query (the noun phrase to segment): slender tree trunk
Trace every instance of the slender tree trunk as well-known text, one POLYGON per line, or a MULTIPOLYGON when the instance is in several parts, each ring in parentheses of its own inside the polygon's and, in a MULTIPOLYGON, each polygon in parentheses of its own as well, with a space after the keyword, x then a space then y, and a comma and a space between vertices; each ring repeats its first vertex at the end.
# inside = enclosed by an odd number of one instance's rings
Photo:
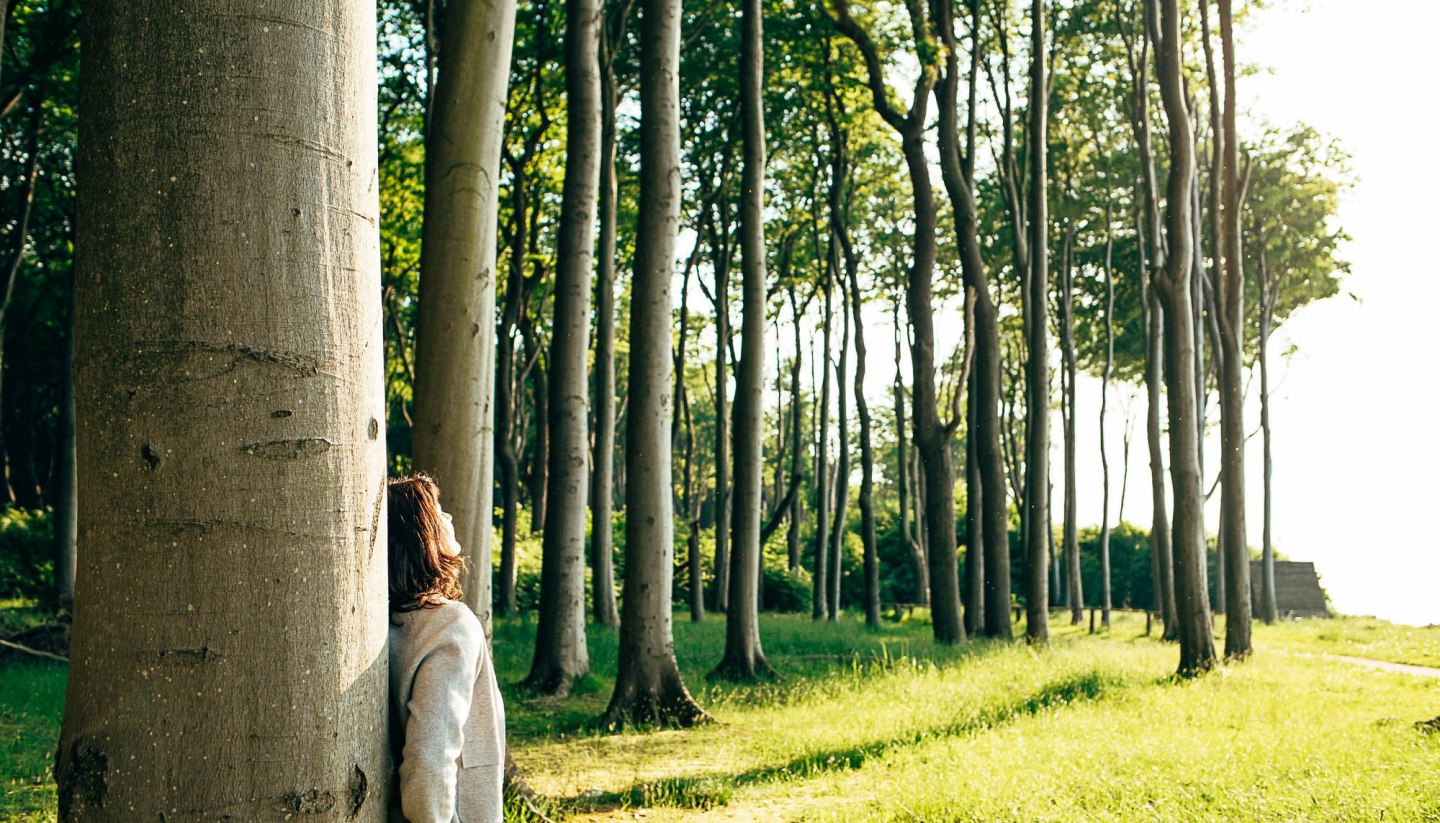
POLYGON ((381 822, 387 807, 384 385, 376 150, 375 7, 367 2, 201 2, 176 15, 173 3, 138 0, 128 3, 88 2, 80 99, 86 118, 77 154, 78 208, 75 387, 80 537, 71 669, 55 770, 60 820, 75 821, 230 815, 255 820, 328 798, 337 817, 381 822))
POLYGON ((59 454, 53 498, 55 502, 52 522, 55 542, 55 576, 58 606, 63 613, 73 610, 78 529, 76 498, 75 403, 73 373, 74 368, 75 338, 74 281, 72 270, 70 298, 67 322, 59 434, 59 454))
POLYGON ((1262 588, 1260 602, 1261 620, 1272 625, 1278 618, 1275 585, 1275 560, 1272 539, 1272 477, 1273 473, 1272 434, 1270 419, 1270 387, 1268 363, 1269 338, 1273 321, 1274 303, 1273 287, 1266 262, 1265 247, 1262 239, 1259 249, 1259 358, 1261 382, 1261 422, 1263 438, 1264 460, 1263 544, 1262 553, 1262 588))
POLYGON ((1236 121, 1236 67, 1232 20, 1232 0, 1219 0, 1219 18, 1225 75, 1224 140, 1224 275, 1219 284, 1219 315, 1225 352, 1222 363, 1222 493, 1227 514, 1222 524, 1227 556, 1227 580, 1230 598, 1227 604, 1225 655, 1227 659, 1244 659, 1252 653, 1251 630, 1252 614, 1250 568, 1245 509, 1245 445, 1243 373, 1245 323, 1243 258, 1241 252, 1241 213, 1245 185, 1239 168, 1236 121))
POLYGON ((790 436, 791 478, 798 491, 791 497, 789 519, 787 531, 788 569, 793 572, 801 568, 800 532, 802 515, 801 506, 802 495, 798 492, 802 469, 802 416, 803 404, 800 387, 802 339, 801 330, 801 310, 796 300, 792 284, 790 288, 790 300, 794 317, 794 339, 795 353, 791 368, 791 382, 792 410, 790 436))
POLYGON ((700 511, 699 500, 693 485, 693 473, 695 438, 693 415, 687 391, 681 382, 677 395, 682 409, 685 428, 685 440, 682 501, 687 527, 687 571, 689 579, 689 601, 691 621, 696 623, 703 622, 705 618, 703 563, 700 544, 700 511))
POLYGON ((856 411, 860 426, 859 433, 861 453, 862 478, 859 499, 861 518, 861 535, 864 548, 864 605, 867 627, 879 628, 880 622, 878 557, 876 543, 876 530, 873 501, 874 485, 874 457, 871 439, 871 419, 864 395, 866 372, 866 353, 862 312, 863 301, 859 283, 858 266, 847 266, 855 337, 856 369, 853 383, 856 411))
POLYGON ((1028 216, 1030 263, 1027 287, 1031 316, 1028 330, 1026 458, 1026 584, 1027 642, 1040 645, 1048 641, 1048 600, 1046 568, 1049 495, 1049 383, 1047 303, 1048 289, 1047 136, 1049 95, 1044 1, 1032 0, 1032 49, 1028 147, 1029 169, 1028 216))
MULTIPOLYGON (((936 29, 945 45, 945 61, 936 92, 938 115, 938 140, 943 182, 953 205, 964 284, 970 295, 974 345, 967 440, 974 440, 974 472, 967 467, 967 524, 975 525, 976 579, 983 583, 983 598, 979 597, 975 623, 983 625, 985 635, 1008 638, 1012 635, 1010 616, 1010 568, 1006 482, 999 416, 1000 394, 1000 358, 998 312, 992 299, 978 235, 978 209, 974 191, 974 169, 976 122, 976 81, 981 70, 980 3, 976 0, 969 2, 972 64, 970 68, 967 143, 962 155, 958 122, 959 67, 952 0, 936 2, 936 29)), ((967 589, 970 562, 967 547, 967 589)))
POLYGON ((851 298, 845 283, 841 281, 841 347, 837 375, 837 403, 838 407, 837 426, 838 454, 834 492, 834 512, 831 533, 831 549, 827 619, 833 622, 837 620, 841 609, 841 587, 843 568, 843 549, 848 530, 848 509, 850 464, 848 399, 846 395, 846 378, 849 370, 848 357, 850 345, 850 325, 849 309, 851 298))
MULTIPOLYGON (((515 3, 483 4, 468 0, 449 4, 445 34, 446 66, 436 80, 427 136, 426 205, 414 395, 412 456, 415 469, 431 473, 445 490, 447 509, 455 519, 457 537, 471 557, 463 584, 467 602, 489 630, 491 609, 491 562, 495 380, 495 274, 497 243, 498 175, 515 14, 515 3), (490 46, 479 46, 481 38, 492 38, 490 46)), ((513 584, 507 603, 513 612, 513 584)))
POLYGON ((600 45, 600 163, 598 198, 599 220, 599 248, 596 262, 595 309, 597 319, 595 342, 593 481, 590 491, 592 605, 595 622, 604 626, 618 626, 619 617, 614 589, 613 530, 615 424, 615 322, 614 299, 617 245, 616 118, 616 92, 613 65, 613 44, 619 39, 602 30, 600 45))
MULTIPOLYGON (((527 490, 530 496, 531 510, 530 527, 532 535, 542 533, 548 514, 548 481, 550 444, 549 409, 549 353, 540 336, 536 316, 527 312, 522 318, 521 328, 525 354, 529 370, 534 417, 534 434, 527 473, 527 490)), ((542 309, 536 308, 535 314, 540 314, 542 309)))
MULTIPOLYGON (((1080 570, 1077 517, 1076 438, 1076 394, 1077 368, 1074 344, 1073 273, 1073 248, 1075 232, 1073 226, 1067 225, 1063 243, 1061 273, 1060 328, 1063 366, 1062 407, 1065 487, 1063 535, 1062 551, 1068 583, 1066 594, 1066 605, 1070 608, 1072 625, 1080 625, 1084 618, 1084 593, 1080 570)), ((1108 591, 1108 584, 1102 582, 1102 589, 1108 591)), ((1102 568, 1102 578, 1106 570, 1102 568)))
POLYGON ((532 668, 523 685, 533 692, 567 696, 574 682, 589 672, 585 611, 585 535, 589 477, 588 388, 587 362, 590 331, 590 297, 600 165, 602 108, 599 72, 599 43, 603 9, 602 0, 566 0, 565 69, 567 131, 564 181, 557 248, 553 324, 549 350, 548 399, 548 461, 539 612, 532 668))
POLYGON ((1180 14, 1176 0, 1148 0, 1159 5, 1157 70, 1168 121, 1171 152, 1166 218, 1168 243, 1166 268, 1155 284, 1165 304, 1165 369, 1169 400, 1171 473, 1175 501, 1174 532, 1175 590, 1181 652, 1178 673, 1189 677, 1214 667, 1216 662, 1204 568, 1203 492, 1198 460, 1198 431, 1194 417, 1196 408, 1194 330, 1190 299, 1192 230, 1189 197, 1194 160, 1192 135, 1181 74, 1180 14))
POLYGON ((829 413, 832 368, 830 360, 833 313, 833 271, 827 267, 824 289, 824 306, 822 336, 822 352, 816 360, 823 370, 819 414, 819 435, 816 446, 816 528, 814 538, 812 582, 812 618, 818 621, 826 618, 828 596, 827 567, 829 543, 830 494, 828 453, 829 413))
POLYGON ((640 40, 640 190, 629 340, 631 345, 626 423, 626 556, 617 682, 603 721, 614 726, 627 721, 687 725, 709 719, 684 687, 675 658, 671 609, 674 548, 670 422, 671 338, 671 281, 680 207, 679 58, 681 8, 678 0, 642 0, 640 40))
POLYGON ((1105 228, 1106 232, 1104 268, 1106 300, 1105 310, 1106 357, 1102 375, 1102 389, 1099 425, 1099 440, 1102 469, 1102 519, 1099 543, 1102 589, 1102 620, 1105 627, 1110 627, 1112 600, 1109 505, 1110 507, 1110 473, 1105 433, 1105 425, 1108 408, 1109 386, 1114 357, 1114 295, 1112 266, 1113 250, 1113 239, 1110 229, 1111 208, 1107 202, 1105 212, 1105 228))
POLYGON ((981 479, 977 445, 978 438, 975 375, 972 371, 968 388, 966 451, 966 479, 967 501, 965 519, 967 532, 965 582, 966 630, 973 635, 982 635, 985 629, 984 612, 985 554, 983 516, 983 484, 981 479))
MULTIPOLYGON (((1204 342, 1206 286, 1220 281, 1224 255, 1221 175, 1226 135, 1222 128, 1220 90, 1215 64, 1209 21, 1210 0, 1200 0, 1201 41, 1205 60, 1206 83, 1209 95, 1209 127, 1211 142, 1208 224, 1212 264, 1207 284, 1201 245, 1205 235, 1200 229, 1198 165, 1195 175, 1195 284, 1193 294, 1196 330, 1198 417, 1201 478, 1205 476, 1206 385, 1205 380, 1206 368, 1204 342)), ((1226 535, 1223 524, 1228 520, 1227 501, 1222 493, 1220 530, 1217 534, 1217 547, 1214 610, 1226 612, 1228 603, 1226 535)), ((1214 363, 1223 398, 1226 350, 1218 332, 1218 325, 1209 323, 1214 363)), ((1224 448, 1224 433, 1222 429, 1222 452, 1224 448)), ((1224 472, 1222 455, 1222 477, 1224 472)))
MULTIPOLYGON (((32 111, 27 142, 27 157, 19 217, 11 236, 14 246, 0 272, 0 324, 0 389, 3 389, 4 359, 3 347, 7 317, 15 287, 28 243, 29 224, 33 209, 40 153, 39 140, 41 121, 40 109, 37 105, 32 111)), ((16 502, 16 495, 11 480, 11 470, 9 454, 4 438, 3 415, 0 415, 0 480, 5 498, 11 503, 16 502)), ((0 24, 8 15, 8 4, 5 9, 0 9, 0 24)), ((3 25, 0 25, 0 45, 3 45, 3 25)))
POLYGON ((915 603, 923 606, 929 604, 929 584, 927 562, 911 516, 913 473, 910 464, 911 458, 906 447, 909 437, 905 410, 906 406, 902 367, 902 341, 903 329, 900 316, 900 296, 898 291, 892 307, 892 315, 894 326, 894 361, 895 365, 894 396, 895 407, 899 506, 901 538, 911 555, 916 583, 915 603))
POLYGON ((766 158, 763 98, 763 16, 761 0, 743 0, 740 73, 743 156, 740 227, 743 305, 742 310, 741 355, 738 367, 735 412, 735 489, 733 521, 735 532, 729 580, 731 588, 726 616, 726 649, 716 672, 734 678, 748 679, 772 671, 763 654, 758 627, 758 601, 762 558, 760 529, 764 427, 763 403, 767 310, 766 257, 764 225, 764 193, 766 158))
MULTIPOLYGON (((715 282, 714 303, 716 322, 715 464, 715 603, 717 611, 728 612, 729 580, 731 565, 729 547, 732 502, 729 484, 730 458, 730 410, 728 400, 728 356, 731 333, 729 321, 729 272, 731 251, 727 219, 723 241, 713 244, 716 257, 714 266, 715 282)), ((728 208, 722 197, 720 209, 728 208)))
MULTIPOLYGON (((948 645, 966 640, 961 610, 956 553, 956 530, 953 459, 949 441, 953 430, 940 423, 935 378, 935 344, 932 283, 936 262, 936 208, 925 149, 925 129, 929 99, 935 87, 936 70, 926 66, 916 80, 908 110, 900 112, 891 105, 883 68, 875 43, 849 15, 847 6, 838 2, 834 4, 836 27, 856 44, 864 59, 873 105, 884 121, 901 136, 901 146, 912 185, 914 211, 913 260, 907 283, 907 312, 915 332, 911 353, 916 440, 924 473, 926 534, 931 592, 932 629, 936 641, 948 645)), ((931 28, 922 5, 915 4, 909 8, 917 39, 931 36, 931 28)))

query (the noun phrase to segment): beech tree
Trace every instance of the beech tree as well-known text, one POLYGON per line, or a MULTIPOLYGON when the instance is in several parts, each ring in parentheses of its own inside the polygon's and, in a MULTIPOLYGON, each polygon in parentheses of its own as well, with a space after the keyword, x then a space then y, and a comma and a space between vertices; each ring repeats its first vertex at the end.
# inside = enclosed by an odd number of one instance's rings
POLYGON ((493 464, 495 282, 498 192, 495 183, 500 162, 501 127, 507 91, 515 5, 458 0, 449 6, 444 38, 445 61, 437 73, 427 136, 425 213, 415 365, 412 458, 414 468, 430 473, 443 488, 445 508, 454 517, 457 539, 470 558, 463 586, 468 606, 490 627, 493 464))
POLYGON ((585 539, 589 473, 588 391, 587 368, 590 326, 590 297, 600 160, 601 106, 599 72, 599 45, 603 6, 601 0, 566 0, 565 64, 567 146, 557 254, 553 334, 549 350, 548 403, 549 459, 547 503, 543 537, 540 601, 534 658, 525 686, 534 691, 566 696, 575 680, 590 671, 585 632, 585 539))
POLYGON ((902 110, 891 100, 878 47, 866 29, 851 16, 848 0, 833 0, 833 11, 836 28, 856 45, 865 64, 867 82, 876 112, 899 137, 912 187, 914 215, 913 258, 907 280, 907 311, 915 332, 911 348, 913 407, 916 441, 924 471, 925 512, 933 633, 938 643, 953 644, 966 640, 959 595, 953 461, 948 437, 954 429, 941 423, 936 390, 932 285, 936 259, 936 209, 925 150, 925 130, 929 99, 935 87, 937 71, 922 47, 933 36, 931 22, 923 4, 909 5, 912 36, 922 59, 908 105, 902 110))
POLYGON ((680 204, 679 86, 680 0, 642 0, 640 40, 640 129, 641 151, 639 217, 631 300, 629 381, 626 421, 626 556, 619 652, 619 677, 604 717, 605 723, 648 722, 686 726, 709 719, 684 686, 675 658, 671 609, 674 543, 670 423, 671 391, 671 282, 680 204))
POLYGON ((1152 287, 1157 289, 1164 305, 1165 379, 1168 395, 1171 482, 1174 496, 1174 566, 1176 613, 1181 651, 1178 670, 1181 675, 1195 675, 1216 666, 1205 570, 1202 478, 1200 474, 1198 448, 1199 431, 1196 421, 1196 362, 1191 287, 1193 230, 1191 177, 1194 163, 1193 139, 1181 71, 1183 61, 1178 0, 1147 0, 1156 49, 1157 72, 1168 125, 1171 161, 1168 175, 1166 215, 1167 256, 1164 271, 1152 269, 1152 287))
POLYGON ((735 476, 733 517, 734 539, 731 549, 725 651, 715 674, 743 680, 773 671, 763 654, 758 627, 758 603, 761 567, 762 450, 764 438, 763 404, 767 311, 767 292, 764 203, 766 152, 762 90, 764 74, 763 51, 763 13, 761 0, 744 0, 742 9, 741 70, 741 130, 744 150, 739 218, 743 290, 741 344, 735 406, 735 476))
POLYGON ((374 5, 333 0, 288 6, 259 2, 198 2, 179 15, 169 2, 88 3, 81 97, 87 123, 79 145, 76 394, 80 541, 71 670, 55 771, 61 820, 159 819, 176 813, 257 818, 314 808, 378 822, 386 816, 386 674, 385 456, 378 219, 374 5), (178 779, 203 762, 221 781, 178 779))

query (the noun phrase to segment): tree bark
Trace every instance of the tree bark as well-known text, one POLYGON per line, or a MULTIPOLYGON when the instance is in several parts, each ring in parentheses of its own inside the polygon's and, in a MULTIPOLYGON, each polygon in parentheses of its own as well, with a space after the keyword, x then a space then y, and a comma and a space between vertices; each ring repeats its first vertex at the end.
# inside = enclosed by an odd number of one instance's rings
POLYGON ((589 672, 585 611, 585 535, 589 477, 588 386, 587 364, 590 329, 590 299, 601 147, 601 92, 599 76, 599 43, 603 9, 602 0, 566 0, 565 67, 567 141, 557 253, 552 334, 549 348, 548 411, 549 448, 539 610, 532 668, 523 685, 531 692, 567 696, 574 682, 589 672))
POLYGON ((642 0, 640 47, 640 191, 629 339, 631 347, 626 424, 626 556, 617 682, 603 721, 613 726, 629 721, 686 726, 709 719, 684 686, 675 660, 671 608, 674 551, 672 473, 670 445, 671 315, 671 282, 680 206, 679 59, 681 9, 679 0, 642 0))
POLYGON ((1049 92, 1044 0, 1032 0, 1031 85, 1029 108, 1028 236, 1030 248, 1030 264, 1027 285, 1031 317, 1027 337, 1027 403, 1025 495, 1026 519, 1026 639, 1034 645, 1048 642, 1048 587, 1047 570, 1049 487, 1049 381, 1047 309, 1049 284, 1048 269, 1047 137, 1049 92))
POLYGON ((975 378, 972 372, 968 388, 970 400, 967 405, 966 478, 967 501, 965 517, 967 536, 964 593, 967 632, 973 635, 984 634, 984 609, 985 555, 983 517, 983 484, 981 479, 977 445, 978 437, 975 378))
POLYGON ((741 356, 738 364, 735 410, 735 437, 734 542, 731 548, 730 590, 726 615, 726 648, 715 673, 734 679, 749 679, 773 671, 764 657, 758 629, 758 616, 762 546, 760 532, 764 425, 763 404, 767 310, 764 194, 766 155, 763 95, 763 16, 761 0, 744 0, 742 8, 740 71, 743 160, 740 211, 740 233, 742 280, 741 356))
POLYGON ((1157 71, 1168 121, 1171 154, 1166 219, 1168 246, 1165 270, 1153 282, 1165 304, 1165 375, 1169 398, 1171 479, 1175 502, 1173 537, 1177 615, 1181 652, 1178 671, 1183 677, 1199 674, 1216 666, 1204 565, 1203 492, 1198 461, 1198 429, 1196 425, 1196 360, 1191 300, 1192 236, 1190 187, 1194 161, 1192 133, 1183 85, 1179 11, 1177 0, 1147 0, 1159 6, 1157 41, 1157 71))
POLYGON ((88 2, 80 99, 86 120, 77 153, 78 208, 75 389, 80 540, 71 669, 55 770, 60 820, 160 819, 168 815, 260 819, 316 802, 356 820, 382 821, 387 807, 385 445, 378 222, 374 4, 334 1, 281 6, 262 2, 201 2, 178 15, 170 2, 139 0, 127 4, 88 2))

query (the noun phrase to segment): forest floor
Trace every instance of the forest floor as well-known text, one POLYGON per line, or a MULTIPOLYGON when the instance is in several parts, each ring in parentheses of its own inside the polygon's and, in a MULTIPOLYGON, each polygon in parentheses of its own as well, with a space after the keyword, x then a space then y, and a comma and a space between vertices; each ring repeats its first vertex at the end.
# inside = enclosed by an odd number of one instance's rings
MULTIPOLYGON (((506 697, 511 744, 517 761, 555 820, 1055 820, 1440 820, 1440 735, 1418 724, 1440 714, 1440 679, 1381 670, 1335 659, 1344 656, 1423 666, 1440 664, 1440 627, 1410 628, 1357 617, 1256 627, 1254 658, 1191 682, 1174 679, 1177 647, 1144 635, 1144 616, 1118 613, 1112 629, 1092 636, 1055 612, 1048 649, 980 641, 949 649, 934 646, 924 616, 870 632, 851 614, 837 624, 813 624, 807 616, 762 616, 764 648, 782 678, 750 687, 706 682, 723 646, 723 617, 696 624, 676 614, 676 650, 687 684, 717 722, 691 730, 602 730, 595 722, 608 700, 616 665, 616 633, 591 627, 588 643, 595 673, 567 700, 526 697, 512 687, 528 670, 534 621, 501 621, 496 628, 496 659, 506 697)), ((53 821, 55 795, 48 775, 63 703, 65 664, 0 656, 0 821, 53 821)), ((14 628, 24 617, 12 604, 0 603, 0 628, 14 628)))

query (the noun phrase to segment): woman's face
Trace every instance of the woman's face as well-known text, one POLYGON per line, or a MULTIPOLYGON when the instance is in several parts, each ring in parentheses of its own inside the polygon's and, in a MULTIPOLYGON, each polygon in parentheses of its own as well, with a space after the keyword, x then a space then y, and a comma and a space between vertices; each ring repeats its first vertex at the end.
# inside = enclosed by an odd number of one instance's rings
POLYGON ((448 556, 457 556, 461 554, 462 549, 458 542, 453 524, 453 517, 440 506, 441 519, 443 524, 443 530, 446 540, 442 549, 448 556))

